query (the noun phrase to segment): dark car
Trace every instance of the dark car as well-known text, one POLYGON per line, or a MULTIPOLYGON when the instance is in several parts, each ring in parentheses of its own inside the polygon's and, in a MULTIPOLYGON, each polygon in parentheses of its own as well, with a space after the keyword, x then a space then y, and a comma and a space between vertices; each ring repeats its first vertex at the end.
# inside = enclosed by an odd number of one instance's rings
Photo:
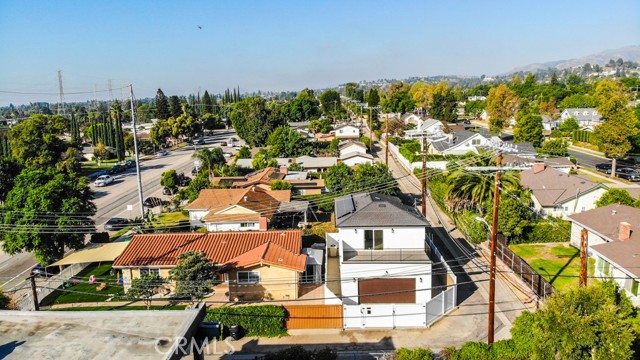
POLYGON ((60 273, 60 268, 56 266, 52 267, 46 267, 39 265, 38 265, 31 269, 31 274, 38 277, 51 277, 60 273))
POLYGON ((107 231, 120 230, 124 228, 129 224, 129 220, 125 218, 112 217, 104 225, 104 229, 107 231))
POLYGON ((143 206, 148 207, 154 207, 161 206, 168 202, 162 200, 162 199, 155 197, 147 197, 143 202, 143 206))
POLYGON ((134 160, 128 160, 126 161, 124 166, 127 168, 135 168, 136 166, 136 161, 134 160))
POLYGON ((596 169, 597 170, 603 172, 607 174, 611 174, 612 166, 610 163, 599 163, 595 165, 596 169))
POLYGON ((87 177, 89 180, 93 180, 103 175, 107 175, 108 173, 108 171, 106 170, 101 170, 87 176, 87 177))
POLYGON ((190 183, 192 179, 189 177, 184 175, 184 173, 182 173, 178 175, 178 185, 181 186, 188 186, 190 183))
POLYGON ((194 145, 203 145, 205 144, 205 140, 202 138, 197 138, 199 139, 194 139, 193 142, 194 145))
POLYGON ((108 173, 111 175, 115 174, 120 173, 126 170, 126 167, 121 165, 116 165, 109 169, 108 173))
POLYGON ((619 177, 625 179, 629 181, 636 182, 640 181, 640 172, 632 168, 625 168, 617 169, 616 174, 619 177))
POLYGON ((165 186, 164 188, 163 186, 162 194, 165 195, 172 195, 172 192, 170 188, 165 186))

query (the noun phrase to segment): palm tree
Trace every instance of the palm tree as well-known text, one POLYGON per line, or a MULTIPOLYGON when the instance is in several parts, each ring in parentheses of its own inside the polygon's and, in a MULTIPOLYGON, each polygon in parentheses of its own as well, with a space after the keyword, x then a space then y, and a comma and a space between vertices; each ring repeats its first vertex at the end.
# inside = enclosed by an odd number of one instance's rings
MULTIPOLYGON (((448 185, 445 194, 445 200, 451 211, 456 211, 474 208, 479 212, 483 214, 483 203, 493 201, 495 181, 495 174, 490 172, 472 172, 461 169, 452 173, 447 179, 448 185)), ((506 172, 501 179, 502 189, 507 192, 512 191, 516 191, 520 189, 520 182, 518 173, 514 172, 506 172)))
POLYGON ((210 179, 214 176, 214 169, 218 164, 222 165, 226 164, 226 160, 223 153, 222 149, 218 147, 211 150, 207 148, 204 148, 194 153, 191 157, 200 161, 200 168, 207 170, 210 179))

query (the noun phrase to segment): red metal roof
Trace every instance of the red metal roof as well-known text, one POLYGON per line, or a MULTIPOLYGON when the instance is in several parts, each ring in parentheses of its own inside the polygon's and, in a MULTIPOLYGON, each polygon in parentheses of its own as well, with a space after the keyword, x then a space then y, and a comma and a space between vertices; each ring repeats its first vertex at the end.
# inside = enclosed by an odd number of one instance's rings
POLYGON ((300 254, 302 238, 302 232, 298 230, 288 231, 236 232, 202 233, 147 234, 135 235, 124 251, 116 260, 112 266, 117 267, 160 266, 177 266, 179 254, 189 251, 201 251, 206 253, 207 257, 215 263, 223 264, 234 258, 270 241, 288 251, 295 254, 300 254))

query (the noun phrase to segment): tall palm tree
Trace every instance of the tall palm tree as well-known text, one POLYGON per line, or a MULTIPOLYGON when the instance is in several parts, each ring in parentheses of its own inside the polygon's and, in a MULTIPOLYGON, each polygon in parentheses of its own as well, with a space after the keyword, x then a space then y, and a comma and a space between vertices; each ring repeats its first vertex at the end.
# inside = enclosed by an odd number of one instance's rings
POLYGON ((218 147, 211 150, 207 148, 204 148, 194 153, 191 157, 200 161, 200 168, 205 169, 208 173, 211 180, 214 174, 214 169, 217 165, 221 164, 222 165, 226 164, 226 160, 223 153, 222 149, 218 147))
MULTIPOLYGON (((474 172, 461 169, 452 173, 447 179, 448 185, 445 194, 445 200, 448 206, 452 211, 456 211, 474 208, 481 213, 483 212, 483 204, 488 201, 492 201, 494 196, 495 174, 490 172, 474 172)), ((518 172, 505 172, 501 178, 502 189, 506 191, 516 191, 520 189, 520 181, 518 172)))

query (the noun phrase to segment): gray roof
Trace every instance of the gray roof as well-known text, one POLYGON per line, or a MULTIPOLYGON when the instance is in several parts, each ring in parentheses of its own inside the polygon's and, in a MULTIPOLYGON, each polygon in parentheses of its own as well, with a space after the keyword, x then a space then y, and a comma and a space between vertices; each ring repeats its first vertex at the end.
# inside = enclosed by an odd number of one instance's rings
MULTIPOLYGON (((253 169, 253 165, 252 163, 253 159, 237 159, 235 163, 236 165, 237 166, 242 168, 253 169)), ((291 162, 291 158, 274 158, 277 162, 278 167, 281 166, 289 166, 290 162, 291 162)))
POLYGON ((335 200, 336 208, 336 227, 379 227, 402 226, 415 226, 422 227, 429 226, 429 222, 414 208, 402 204, 399 198, 375 193, 357 193, 359 194, 348 195, 340 197, 335 200))
POLYGON ((602 120, 602 116, 599 114, 595 108, 568 108, 563 111, 568 113, 569 117, 573 117, 576 121, 598 121, 602 120))
POLYGON ((520 155, 536 155, 537 153, 534 146, 529 142, 525 142, 515 143, 515 142, 511 144, 517 147, 517 153, 520 155))
POLYGON ((422 130, 422 131, 426 130, 430 127, 436 124, 441 123, 439 120, 433 119, 426 119, 428 120, 424 120, 420 125, 417 130, 422 130))
POLYGON ((345 160, 350 158, 358 156, 372 160, 373 160, 373 156, 371 154, 354 151, 355 152, 351 152, 341 155, 340 158, 341 160, 345 160))
POLYGON ((311 168, 327 168, 337 164, 337 157, 318 157, 303 156, 296 158, 296 163, 299 164, 306 169, 311 168))
POLYGON ((525 170, 520 173, 521 182, 522 186, 530 189, 542 207, 548 207, 561 204, 579 194, 583 194, 602 187, 607 187, 599 183, 595 183, 578 176, 566 174, 550 167, 545 167, 543 171, 536 172, 532 169, 525 170))
POLYGON ((300 121, 296 122, 289 122, 288 125, 289 127, 296 128, 306 128, 310 125, 310 121, 300 121))
POLYGON ((640 209, 618 204, 613 204, 607 206, 572 215, 568 217, 574 222, 605 238, 608 242, 601 244, 590 246, 593 250, 622 267, 635 276, 640 276, 639 262, 637 257, 640 252, 640 209), (628 222, 631 226, 631 235, 629 239, 624 241, 620 241, 618 236, 619 232, 619 227, 621 222, 628 222))
POLYGON ((449 137, 445 137, 438 141, 433 141, 429 144, 440 153, 446 150, 454 147, 466 141, 472 137, 481 134, 465 130, 463 130, 453 134, 453 140, 450 142, 449 137))
POLYGON ((365 149, 367 149, 367 146, 362 142, 355 140, 344 140, 346 141, 341 141, 339 144, 339 150, 341 150, 351 145, 356 145, 361 147, 365 149))
POLYGON ((278 207, 277 212, 278 213, 306 212, 308 208, 309 204, 309 201, 302 201, 294 200, 296 201, 284 202, 280 203, 278 207))

